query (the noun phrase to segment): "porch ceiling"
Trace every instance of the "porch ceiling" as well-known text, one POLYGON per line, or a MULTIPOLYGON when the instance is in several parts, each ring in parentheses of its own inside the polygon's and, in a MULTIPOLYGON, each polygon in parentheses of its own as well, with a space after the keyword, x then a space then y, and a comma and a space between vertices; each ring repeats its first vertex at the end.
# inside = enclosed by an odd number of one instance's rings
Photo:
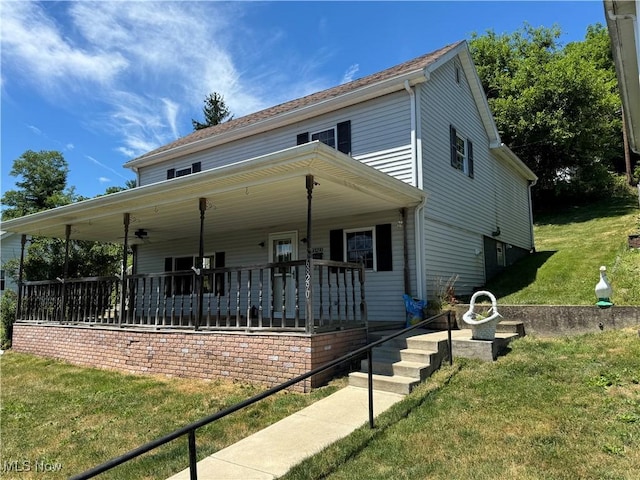
POLYGON ((210 235, 253 229, 268 229, 273 226, 306 221, 307 209, 306 174, 312 174, 318 184, 313 191, 312 211, 314 220, 415 206, 422 202, 425 194, 416 188, 365 165, 319 142, 314 142, 267 155, 179 178, 140 187, 3 222, 2 230, 23 234, 65 238, 65 225, 71 225, 71 238, 76 239, 123 243, 123 213, 131 213, 129 243, 136 243, 135 230, 141 228, 147 231, 149 241, 161 241, 198 236, 200 224, 199 197, 207 198, 208 208, 205 215, 205 234, 210 235))

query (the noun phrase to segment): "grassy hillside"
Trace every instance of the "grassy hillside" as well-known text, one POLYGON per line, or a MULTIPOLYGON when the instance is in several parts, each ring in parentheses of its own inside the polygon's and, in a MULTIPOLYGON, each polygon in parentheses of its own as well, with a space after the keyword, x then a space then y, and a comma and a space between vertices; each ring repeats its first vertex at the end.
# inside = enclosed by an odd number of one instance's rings
POLYGON ((616 199, 592 205, 570 208, 555 214, 541 216, 535 220, 535 235, 536 253, 522 260, 488 283, 487 289, 493 292, 502 304, 553 304, 590 305, 596 302, 594 289, 599 277, 599 266, 607 266, 607 274, 614 290, 612 301, 618 305, 640 305, 640 250, 628 249, 628 234, 640 232, 640 213, 637 196, 624 199, 616 199))

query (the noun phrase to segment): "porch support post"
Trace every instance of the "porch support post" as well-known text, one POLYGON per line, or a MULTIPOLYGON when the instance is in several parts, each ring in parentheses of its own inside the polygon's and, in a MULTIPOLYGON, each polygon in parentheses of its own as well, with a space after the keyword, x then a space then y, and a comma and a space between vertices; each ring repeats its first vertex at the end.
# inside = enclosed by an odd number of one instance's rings
POLYGON ((122 328, 123 319, 127 313, 125 311, 126 307, 126 296, 128 280, 127 276, 128 260, 128 240, 130 220, 130 213, 123 213, 124 237, 123 241, 122 264, 121 284, 120 305, 118 320, 118 325, 122 328))
POLYGON ((61 280, 62 284, 62 295, 61 316, 60 321, 65 321, 66 312, 67 296, 66 281, 68 276, 69 264, 70 237, 71 233, 71 225, 66 224, 65 229, 65 254, 63 270, 63 275, 61 280))
POLYGON ((203 272, 202 272, 204 261, 204 226, 205 212, 207 208, 207 198, 199 198, 200 223, 199 246, 199 253, 196 270, 196 275, 198 299, 198 304, 197 313, 195 321, 195 330, 198 330, 202 320, 203 314, 204 292, 203 272))
POLYGON ((23 280, 24 260, 25 248, 27 240, 26 234, 22 234, 21 239, 21 249, 19 265, 18 276, 18 290, 17 297, 16 316, 16 320, 21 320, 22 309, 23 287, 23 280))
POLYGON ((307 240, 306 245, 307 249, 305 267, 305 307, 306 333, 312 333, 314 328, 313 303, 313 285, 312 246, 312 194, 315 183, 314 176, 310 174, 306 176, 307 202, 307 227, 306 236, 307 240))

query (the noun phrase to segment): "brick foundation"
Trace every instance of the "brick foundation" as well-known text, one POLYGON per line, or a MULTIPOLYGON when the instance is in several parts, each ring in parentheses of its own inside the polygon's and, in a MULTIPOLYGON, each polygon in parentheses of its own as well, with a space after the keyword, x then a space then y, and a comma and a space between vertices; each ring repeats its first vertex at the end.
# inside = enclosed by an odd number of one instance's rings
MULTIPOLYGON (((279 384, 324 364, 364 345, 366 341, 366 332, 363 328, 329 333, 309 335, 296 333, 257 333, 125 330, 117 328, 14 324, 12 348, 18 352, 63 360, 76 365, 118 370, 124 372, 210 379, 222 377, 247 381, 272 386, 279 384)), ((310 387, 318 386, 331 377, 331 373, 323 373, 296 385, 293 389, 299 391, 308 391, 310 387)))

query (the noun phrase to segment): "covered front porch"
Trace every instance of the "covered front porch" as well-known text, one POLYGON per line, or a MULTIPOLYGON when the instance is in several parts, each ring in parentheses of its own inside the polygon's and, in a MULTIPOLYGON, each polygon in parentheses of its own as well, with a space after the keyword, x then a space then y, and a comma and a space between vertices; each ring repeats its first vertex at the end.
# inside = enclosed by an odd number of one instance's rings
POLYGON ((283 331, 311 333, 366 327, 369 315, 364 278, 375 273, 375 262, 365 258, 349 258, 347 253, 313 243, 317 235, 327 237, 332 219, 378 218, 380 212, 397 212, 403 239, 392 247, 397 258, 403 258, 402 285, 392 294, 398 297, 411 290, 407 246, 417 243, 407 232, 406 212, 424 204, 423 192, 317 141, 278 152, 89 200, 5 222, 3 229, 23 234, 23 251, 28 235, 119 243, 122 247, 122 273, 119 277, 71 278, 65 269, 58 278, 35 283, 20 278, 17 323, 228 331, 283 331))

